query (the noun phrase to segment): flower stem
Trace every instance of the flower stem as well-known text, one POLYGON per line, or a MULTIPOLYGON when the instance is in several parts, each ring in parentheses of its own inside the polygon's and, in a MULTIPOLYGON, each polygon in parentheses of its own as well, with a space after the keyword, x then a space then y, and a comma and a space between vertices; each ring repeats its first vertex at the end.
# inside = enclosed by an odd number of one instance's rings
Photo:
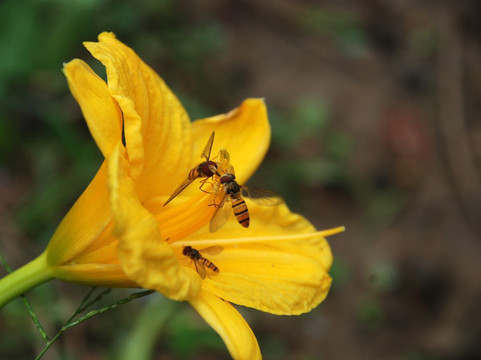
POLYGON ((0 308, 15 298, 32 288, 40 284, 53 278, 52 270, 47 263, 47 257, 45 252, 29 263, 0 279, 0 308))

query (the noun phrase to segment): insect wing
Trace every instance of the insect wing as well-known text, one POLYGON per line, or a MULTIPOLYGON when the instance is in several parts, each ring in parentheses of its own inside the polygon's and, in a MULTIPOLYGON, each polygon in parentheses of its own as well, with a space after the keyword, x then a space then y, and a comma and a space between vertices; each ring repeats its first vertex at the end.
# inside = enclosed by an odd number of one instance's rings
POLYGON ((205 266, 200 263, 199 260, 195 259, 194 262, 195 267, 197 272, 203 280, 204 279, 205 279, 207 275, 207 270, 206 272, 205 266))
POLYGON ((215 133, 216 132, 212 132, 212 133, 208 140, 206 145, 205 146, 201 156, 205 158, 208 162, 209 161, 212 147, 214 139, 215 133))
POLYGON ((224 169, 224 173, 226 174, 230 174, 235 175, 235 171, 232 165, 230 164, 224 169))
POLYGON ((230 162, 230 155, 227 149, 223 148, 219 150, 219 157, 221 162, 224 161, 230 162))
POLYGON ((225 149, 220 149, 219 152, 219 169, 220 173, 225 174, 229 173, 235 175, 235 172, 233 167, 230 163, 230 156, 229 152, 225 149))
POLYGON ((210 232, 214 232, 216 231, 224 225, 227 221, 231 212, 231 208, 226 204, 230 202, 229 199, 230 201, 229 195, 225 194, 221 202, 217 207, 215 212, 210 222, 210 229, 209 227, 210 232))
POLYGON ((243 196, 249 198, 255 203, 259 205, 266 206, 273 206, 281 204, 284 201, 281 195, 273 191, 251 187, 247 187, 243 186, 241 190, 243 196))
POLYGON ((193 178, 189 178, 191 177, 186 178, 172 194, 169 198, 164 204, 163 206, 165 206, 171 201, 178 195, 190 184, 196 179, 200 176, 197 175, 193 178))
POLYGON ((225 249, 221 246, 212 246, 200 250, 201 253, 203 254, 212 255, 216 255, 222 252, 225 249))

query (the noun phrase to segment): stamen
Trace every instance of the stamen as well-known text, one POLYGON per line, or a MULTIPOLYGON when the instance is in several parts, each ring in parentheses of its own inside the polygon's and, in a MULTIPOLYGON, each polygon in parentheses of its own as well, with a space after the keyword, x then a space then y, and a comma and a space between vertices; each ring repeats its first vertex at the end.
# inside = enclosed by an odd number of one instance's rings
MULTIPOLYGON (((191 242, 197 247, 204 247, 217 245, 238 244, 244 243, 269 242, 288 240, 297 240, 308 239, 320 236, 325 237, 337 234, 346 230, 344 226, 340 226, 335 228, 303 234, 298 234, 278 236, 249 237, 241 238, 231 238, 221 239, 219 238, 211 240, 197 240, 191 242)), ((172 243, 171 246, 175 248, 176 247, 180 247, 183 245, 180 241, 179 243, 172 243)))

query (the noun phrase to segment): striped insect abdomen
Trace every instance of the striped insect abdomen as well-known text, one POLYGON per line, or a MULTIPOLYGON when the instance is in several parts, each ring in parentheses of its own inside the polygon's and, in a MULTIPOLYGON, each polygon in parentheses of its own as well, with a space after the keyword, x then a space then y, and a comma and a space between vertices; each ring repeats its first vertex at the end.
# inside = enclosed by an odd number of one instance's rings
POLYGON ((215 272, 219 272, 219 270, 217 266, 212 263, 212 262, 205 258, 201 258, 199 261, 200 263, 210 269, 215 272))
POLYGON ((247 206, 245 202, 242 198, 243 197, 232 197, 232 207, 235 215, 238 221, 242 226, 247 228, 249 226, 250 222, 250 218, 247 206))

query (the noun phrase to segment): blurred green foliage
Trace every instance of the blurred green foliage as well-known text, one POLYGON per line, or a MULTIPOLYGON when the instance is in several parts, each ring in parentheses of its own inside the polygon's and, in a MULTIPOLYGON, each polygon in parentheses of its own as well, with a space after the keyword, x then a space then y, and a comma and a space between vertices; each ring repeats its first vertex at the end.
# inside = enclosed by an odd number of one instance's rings
POLYGON ((272 127, 272 145, 267 161, 254 176, 253 182, 262 182, 266 179, 274 179, 275 190, 284 195, 288 203, 296 207, 300 207, 305 198, 299 195, 299 191, 310 187, 317 188, 323 188, 331 186, 346 186, 349 181, 348 162, 354 149, 349 135, 337 129, 332 121, 333 117, 328 103, 321 99, 299 98, 287 107, 269 107, 269 114, 272 127))
POLYGON ((134 358, 138 360, 146 360, 151 359, 156 349, 162 348, 178 358, 187 359, 194 358, 198 354, 214 350, 223 353, 225 346, 218 334, 210 328, 206 328, 199 315, 186 303, 180 303, 169 300, 161 296, 153 296, 148 303, 136 315, 135 323, 119 342, 119 346, 113 358, 120 360, 129 360, 134 358))
POLYGON ((360 324, 367 329, 372 330, 377 328, 381 326, 383 321, 383 315, 384 315, 382 306, 378 297, 370 295, 366 295, 358 299, 357 310, 357 316, 360 324))
POLYGON ((367 50, 368 44, 368 37, 363 27, 361 20, 357 17, 355 13, 340 9, 323 7, 312 5, 314 6, 306 6, 298 20, 301 28, 310 33, 319 33, 333 40, 346 52, 354 56, 358 56, 362 54, 367 50))

